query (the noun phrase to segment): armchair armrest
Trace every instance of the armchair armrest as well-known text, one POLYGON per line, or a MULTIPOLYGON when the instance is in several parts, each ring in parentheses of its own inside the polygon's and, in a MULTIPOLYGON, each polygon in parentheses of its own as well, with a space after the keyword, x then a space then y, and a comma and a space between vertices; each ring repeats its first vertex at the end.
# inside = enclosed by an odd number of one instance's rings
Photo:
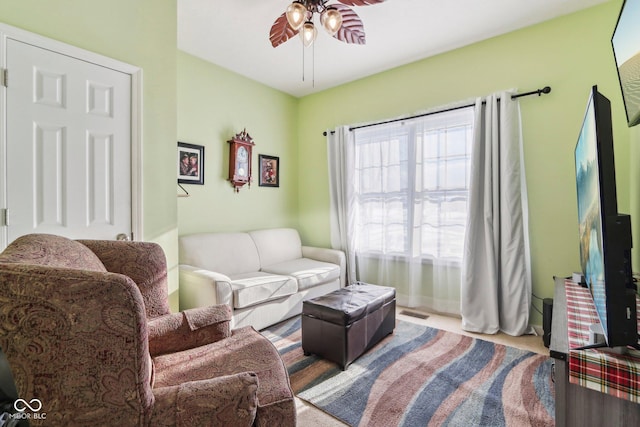
POLYGON ((120 274, 24 264, 5 264, 0 267, 0 344, 12 369, 18 393, 22 396, 37 396, 61 424, 71 425, 80 421, 85 425, 100 425, 108 414, 113 424, 128 425, 152 406, 153 400, 151 389, 151 361, 148 350, 147 322, 144 312, 144 303, 137 287, 130 278, 120 274))
POLYGON ((155 402, 148 426, 231 426, 235 427, 252 426, 256 416, 258 401, 257 394, 258 378, 255 373, 245 372, 232 375, 197 381, 189 382, 174 386, 157 388, 153 390, 155 402))
POLYGON ((231 285, 231 280, 227 275, 184 264, 179 265, 179 293, 180 309, 183 310, 198 307, 221 304, 226 304, 233 308, 233 297, 231 285))
POLYGON ((148 323, 149 341, 149 351, 152 357, 168 353, 181 351, 212 343, 231 336, 230 326, 231 310, 228 305, 217 305, 208 307, 196 308, 155 318, 148 323))
POLYGON ((302 253, 303 257, 325 262, 336 264, 340 266, 340 277, 341 287, 345 287, 346 277, 346 258, 343 251, 335 249, 306 246, 302 246, 302 253))

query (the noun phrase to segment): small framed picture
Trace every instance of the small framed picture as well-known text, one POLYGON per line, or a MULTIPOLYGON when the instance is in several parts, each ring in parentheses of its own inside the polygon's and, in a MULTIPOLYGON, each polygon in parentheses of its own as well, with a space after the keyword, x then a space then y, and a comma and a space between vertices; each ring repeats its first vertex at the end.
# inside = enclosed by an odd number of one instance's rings
POLYGON ((204 185, 204 146, 178 142, 178 164, 177 162, 178 183, 185 184, 193 184, 204 185))
POLYGON ((279 157, 264 155, 260 154, 259 157, 260 174, 259 179, 259 186, 274 187, 279 187, 279 157))

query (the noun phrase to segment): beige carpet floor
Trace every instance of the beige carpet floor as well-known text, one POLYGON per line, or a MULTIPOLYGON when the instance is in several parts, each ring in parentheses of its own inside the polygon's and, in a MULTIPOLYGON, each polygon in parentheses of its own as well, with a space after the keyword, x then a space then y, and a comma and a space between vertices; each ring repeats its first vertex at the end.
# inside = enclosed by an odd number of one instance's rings
MULTIPOLYGON (((469 333, 461 329, 461 319, 449 316, 423 312, 413 309, 406 309, 402 307, 397 307, 397 318, 402 320, 416 323, 439 329, 466 335, 485 340, 542 354, 549 354, 549 350, 543 344, 542 336, 528 335, 526 336, 514 337, 501 333, 493 335, 469 333), (428 315, 428 319, 422 319, 412 316, 401 314, 404 311, 428 315)), ((300 399, 296 398, 297 413, 298 419, 298 426, 303 427, 343 427, 347 425, 300 399)))

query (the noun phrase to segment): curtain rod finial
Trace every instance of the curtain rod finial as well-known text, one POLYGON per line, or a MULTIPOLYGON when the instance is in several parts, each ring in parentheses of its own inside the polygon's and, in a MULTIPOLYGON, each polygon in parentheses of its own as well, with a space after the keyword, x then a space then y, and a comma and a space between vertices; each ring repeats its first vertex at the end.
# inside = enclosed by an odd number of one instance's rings
POLYGON ((538 94, 540 97, 542 93, 547 94, 551 92, 551 87, 547 86, 546 86, 538 91, 538 94))

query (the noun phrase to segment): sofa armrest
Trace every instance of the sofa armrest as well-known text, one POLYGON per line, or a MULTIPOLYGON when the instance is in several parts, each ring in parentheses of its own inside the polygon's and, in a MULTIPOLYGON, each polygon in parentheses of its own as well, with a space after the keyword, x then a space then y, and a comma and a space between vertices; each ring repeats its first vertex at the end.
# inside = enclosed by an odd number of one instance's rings
POLYGON ((155 402, 148 425, 160 427, 167 426, 230 426, 235 427, 252 426, 256 416, 258 401, 257 395, 258 379, 255 373, 245 372, 236 374, 204 380, 189 382, 174 386, 157 388, 153 390, 155 402))
POLYGON ((196 308, 155 318, 148 323, 149 343, 149 351, 152 357, 172 352, 177 352, 212 343, 230 336, 231 308, 226 305, 216 305, 211 307, 196 308))
POLYGON ((340 277, 341 287, 346 286, 346 258, 344 252, 340 250, 307 246, 302 246, 302 253, 303 257, 325 262, 336 264, 340 266, 340 277))
POLYGON ((192 308, 214 305, 225 304, 233 308, 233 295, 231 285, 231 279, 227 276, 221 273, 214 272, 189 265, 181 264, 179 267, 179 299, 180 309, 184 310, 192 308))

